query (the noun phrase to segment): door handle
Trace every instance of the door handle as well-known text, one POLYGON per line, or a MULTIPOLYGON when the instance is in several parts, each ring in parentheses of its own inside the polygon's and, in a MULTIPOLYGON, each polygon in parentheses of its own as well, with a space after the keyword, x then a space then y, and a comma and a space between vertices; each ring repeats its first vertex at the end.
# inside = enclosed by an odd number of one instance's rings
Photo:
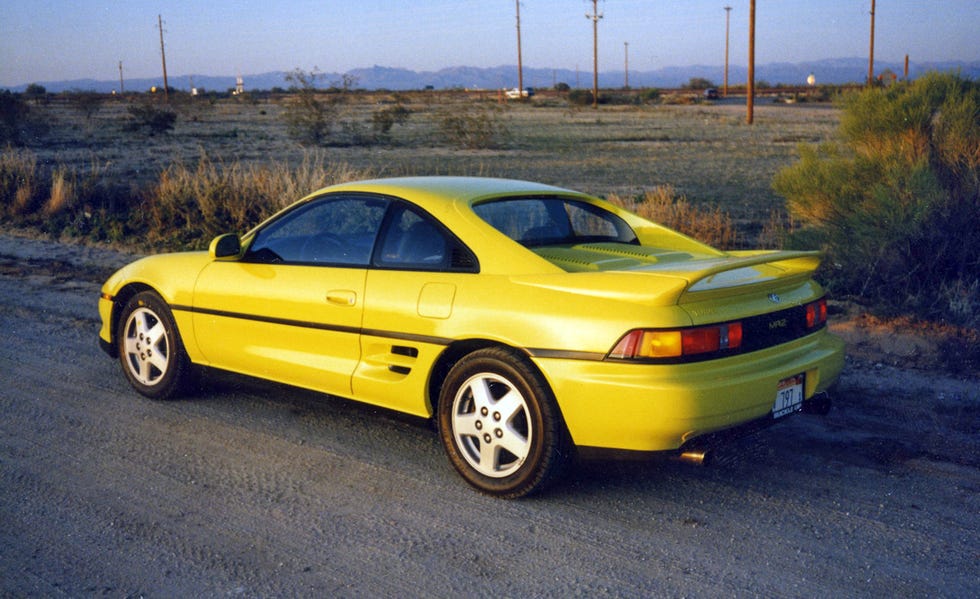
POLYGON ((356 303, 356 292, 352 290, 332 290, 327 292, 326 299, 328 303, 341 306, 354 306, 356 303))

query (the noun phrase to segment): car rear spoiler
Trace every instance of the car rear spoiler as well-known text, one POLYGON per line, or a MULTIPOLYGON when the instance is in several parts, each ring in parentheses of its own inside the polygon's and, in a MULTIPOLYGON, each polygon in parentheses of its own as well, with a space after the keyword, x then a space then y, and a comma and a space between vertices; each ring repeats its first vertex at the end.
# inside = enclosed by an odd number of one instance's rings
POLYGON ((809 277, 816 270, 823 258, 822 251, 766 251, 728 252, 725 256, 692 262, 657 265, 657 272, 668 273, 688 280, 687 292, 693 293, 760 283, 777 279, 782 280, 809 277), (753 267, 766 266, 762 269, 753 267))

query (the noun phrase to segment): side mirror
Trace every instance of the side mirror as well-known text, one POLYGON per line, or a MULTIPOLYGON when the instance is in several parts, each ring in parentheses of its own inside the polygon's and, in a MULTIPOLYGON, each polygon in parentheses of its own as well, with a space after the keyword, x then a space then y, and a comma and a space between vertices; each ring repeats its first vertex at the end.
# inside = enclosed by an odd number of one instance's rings
POLYGON ((212 259, 217 259, 231 257, 238 257, 241 252, 241 241, 237 234, 224 234, 213 239, 209 247, 209 254, 212 259))

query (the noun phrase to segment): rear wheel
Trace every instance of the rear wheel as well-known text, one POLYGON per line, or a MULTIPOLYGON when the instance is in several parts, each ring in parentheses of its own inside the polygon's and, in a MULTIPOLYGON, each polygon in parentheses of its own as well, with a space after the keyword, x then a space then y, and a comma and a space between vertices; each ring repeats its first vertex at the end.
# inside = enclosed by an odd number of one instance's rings
POLYGON ((190 366, 171 313, 165 302, 155 292, 145 291, 136 295, 127 302, 120 317, 117 338, 119 357, 124 374, 135 389, 143 395, 156 399, 170 399, 183 391, 189 378, 190 366))
POLYGON ((563 422, 552 393, 539 373, 519 353, 503 348, 491 348, 475 352, 465 357, 453 367, 443 384, 438 407, 440 436, 452 464, 468 483, 487 494, 505 498, 516 498, 538 491, 554 480, 564 468, 569 444, 563 422))

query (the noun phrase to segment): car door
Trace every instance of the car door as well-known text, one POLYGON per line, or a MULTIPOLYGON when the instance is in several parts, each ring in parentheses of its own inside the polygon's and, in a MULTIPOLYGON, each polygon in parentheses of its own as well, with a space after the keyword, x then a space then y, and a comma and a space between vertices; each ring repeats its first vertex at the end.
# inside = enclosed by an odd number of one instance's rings
POLYGON ((360 358, 360 336, 367 268, 388 200, 368 195, 341 194, 325 196, 297 206, 264 226, 255 235, 241 259, 231 261, 215 260, 203 270, 196 284, 194 302, 194 336, 200 351, 211 366, 344 396, 351 396, 351 376, 360 358))
POLYGON ((361 340, 361 359, 353 377, 353 390, 358 399, 389 408, 428 417, 431 409, 426 400, 426 392, 432 365, 451 340, 446 337, 447 325, 452 317, 457 290, 478 273, 478 264, 472 252, 430 216, 401 202, 390 210, 366 281, 364 317, 361 340))

